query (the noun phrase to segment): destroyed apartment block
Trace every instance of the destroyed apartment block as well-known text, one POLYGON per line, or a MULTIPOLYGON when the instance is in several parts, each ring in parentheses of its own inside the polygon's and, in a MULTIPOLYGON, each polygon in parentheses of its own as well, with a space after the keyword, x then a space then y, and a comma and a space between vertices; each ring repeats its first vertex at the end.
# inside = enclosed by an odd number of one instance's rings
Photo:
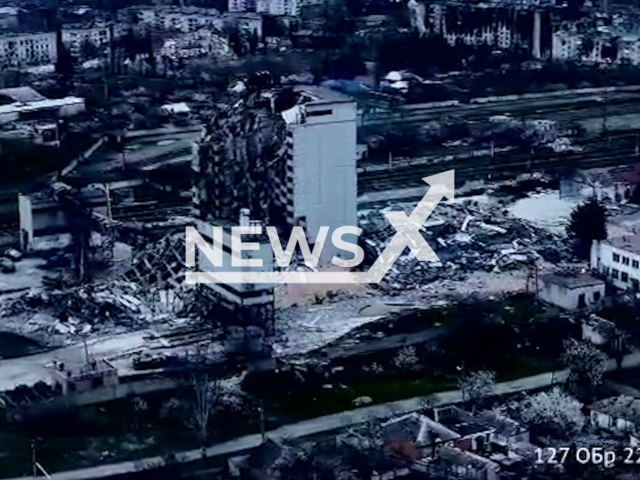
MULTIPOLYGON (((247 336, 247 342, 251 343, 250 339, 256 338, 255 330, 248 327, 258 327, 267 335, 272 335, 274 331, 275 303, 274 284, 255 284, 245 283, 235 284, 220 282, 216 283, 206 283, 198 285, 198 291, 201 296, 212 301, 218 307, 212 312, 224 327, 234 326, 242 328, 247 336)), ((231 245, 232 239, 230 227, 235 225, 246 226, 255 225, 259 222, 250 220, 248 209, 243 209, 239 222, 227 222, 226 227, 223 231, 223 259, 222 266, 213 265, 209 259, 200 251, 196 249, 196 264, 199 272, 231 272, 256 271, 250 267, 233 267, 231 259, 231 245)), ((274 264, 273 251, 268 237, 264 233, 260 235, 244 235, 246 241, 258 243, 258 250, 246 250, 242 252, 242 258, 247 259, 261 260, 262 267, 257 270, 269 272, 273 270, 274 264)), ((212 224, 198 220, 195 224, 196 230, 207 242, 212 243, 212 224)), ((238 328, 228 334, 238 338, 238 328)), ((226 224, 217 222, 218 227, 226 224)))
MULTIPOLYGON (((310 243, 314 244, 321 227, 329 227, 329 236, 339 227, 357 225, 357 176, 356 171, 357 109, 355 100, 334 91, 314 86, 298 86, 292 89, 276 89, 258 92, 239 99, 234 105, 220 108, 210 123, 207 136, 200 146, 200 157, 195 169, 203 178, 194 185, 196 205, 202 220, 237 219, 241 209, 248 208, 252 213, 253 218, 286 230, 296 226, 302 226, 310 243)), ((321 261, 332 259, 338 250, 328 241, 321 253, 321 261)))
MULTIPOLYGON (((512 217, 505 211, 496 208, 486 209, 465 201, 465 203, 441 203, 420 230, 439 256, 440 262, 419 262, 410 250, 402 255, 393 266, 382 284, 382 288, 401 289, 413 286, 418 288, 426 283, 439 279, 463 279, 466 275, 476 271, 495 272, 520 268, 534 268, 539 259, 556 262, 563 258, 570 258, 568 247, 547 231, 537 228, 525 221, 512 217)), ((412 208, 391 205, 379 211, 372 211, 360 217, 359 224, 363 230, 362 239, 368 261, 375 260, 396 233, 384 216, 384 212, 391 210, 403 210, 409 215, 412 208)))

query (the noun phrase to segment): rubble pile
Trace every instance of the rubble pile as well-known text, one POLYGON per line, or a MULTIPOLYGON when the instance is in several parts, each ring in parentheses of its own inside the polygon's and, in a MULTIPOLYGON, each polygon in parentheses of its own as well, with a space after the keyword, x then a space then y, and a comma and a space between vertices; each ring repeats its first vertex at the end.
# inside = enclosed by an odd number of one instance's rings
POLYGON ((22 333, 39 334, 59 334, 72 337, 77 334, 85 335, 114 326, 133 327, 150 317, 150 311, 146 304, 140 299, 135 285, 124 283, 99 286, 85 286, 63 290, 32 290, 21 296, 7 301, 0 308, 0 318, 28 316, 22 327, 22 333))
MULTIPOLYGON (((396 262, 385 278, 386 287, 402 289, 417 287, 425 283, 440 279, 463 280, 467 274, 477 271, 498 272, 532 265, 539 260, 557 263, 570 257, 567 243, 545 230, 540 229, 524 221, 511 216, 507 210, 496 206, 490 208, 470 199, 456 204, 440 204, 420 231, 440 258, 440 262, 419 262, 411 251, 406 250, 396 262)), ((368 257, 372 262, 382 252, 396 232, 384 215, 385 211, 402 210, 399 206, 391 205, 382 210, 370 212, 360 218, 360 225, 363 230, 362 236, 368 257)), ((412 207, 405 210, 407 215, 411 214, 412 207)))

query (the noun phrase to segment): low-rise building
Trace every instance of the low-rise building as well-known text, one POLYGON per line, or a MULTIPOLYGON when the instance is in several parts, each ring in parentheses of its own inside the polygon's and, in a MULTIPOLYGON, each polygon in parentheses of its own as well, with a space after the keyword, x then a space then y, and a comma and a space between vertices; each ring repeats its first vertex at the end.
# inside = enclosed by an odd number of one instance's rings
POLYGON ((636 434, 640 425, 640 399, 626 396, 621 396, 617 397, 612 397, 597 401, 588 407, 590 414, 590 418, 592 425, 605 430, 616 433, 621 433, 636 434))
POLYGON ((594 241, 591 248, 591 268, 604 276, 615 288, 636 290, 640 289, 640 235, 615 238, 599 241, 594 241))
POLYGON ((102 358, 95 360, 91 360, 86 364, 76 370, 67 368, 64 364, 57 362, 51 372, 54 387, 60 390, 63 395, 86 392, 102 386, 113 387, 119 385, 119 377, 117 368, 106 359, 102 358))
POLYGON ((544 301, 561 307, 570 310, 592 307, 600 303, 605 294, 605 281, 601 279, 585 273, 572 274, 568 273, 555 273, 542 276, 542 286, 539 292, 539 298, 544 301))
POLYGON ((48 99, 29 87, 16 87, 18 88, 0 89, 0 97, 7 99, 12 103, 0 104, 0 124, 16 121, 26 118, 33 119, 39 116, 46 117, 63 117, 72 116, 85 111, 85 98, 71 96, 58 99, 48 99))
MULTIPOLYGON (((255 325, 261 327, 267 335, 273 333, 274 307, 274 284, 233 283, 217 282, 203 283, 201 290, 204 295, 219 303, 233 319, 233 323, 239 326, 255 325)), ((247 263, 261 262, 261 267, 252 267, 234 266, 235 261, 232 261, 232 236, 231 227, 237 226, 228 221, 214 221, 210 223, 198 220, 194 222, 196 230, 209 245, 213 245, 213 226, 223 226, 222 252, 222 266, 216 266, 201 250, 197 249, 196 263, 200 272, 205 272, 215 278, 216 272, 273 272, 274 262, 273 252, 270 241, 266 235, 243 235, 243 242, 255 242, 259 247, 255 250, 242 250, 242 259, 247 263)), ((239 226, 243 227, 259 226, 259 222, 249 221, 249 212, 244 208, 241 212, 239 226)))

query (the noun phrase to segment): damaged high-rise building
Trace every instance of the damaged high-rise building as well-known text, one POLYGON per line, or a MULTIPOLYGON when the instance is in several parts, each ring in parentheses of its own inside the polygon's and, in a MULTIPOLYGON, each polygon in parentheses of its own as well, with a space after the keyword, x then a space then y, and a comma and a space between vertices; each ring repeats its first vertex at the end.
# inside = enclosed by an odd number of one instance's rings
POLYGON ((548 58, 551 48, 551 6, 539 1, 524 2, 520 1, 507 1, 473 4, 455 1, 424 3, 417 0, 410 0, 409 5, 412 17, 412 25, 423 35, 430 34, 442 37, 451 45, 462 44, 475 47, 484 45, 503 50, 524 49, 534 58, 548 58))
MULTIPOLYGON (((356 158, 356 102, 344 95, 317 87, 306 86, 289 89, 259 92, 237 101, 232 106, 219 109, 208 126, 208 133, 199 148, 199 157, 195 164, 194 201, 201 220, 207 225, 238 225, 238 219, 243 218, 248 222, 248 211, 252 222, 279 227, 282 243, 286 243, 291 227, 302 226, 311 245, 315 243, 322 226, 329 228, 320 261, 329 262, 338 251, 331 240, 332 233, 341 226, 357 226, 356 198, 357 193, 356 158)), ((216 283, 205 285, 207 294, 219 298, 222 306, 232 311, 239 324, 264 326, 267 333, 273 329, 273 285, 244 285, 216 283)), ((273 268, 273 255, 268 242, 262 242, 260 254, 266 269, 273 268), (264 248, 270 248, 270 259, 266 259, 264 248)), ((215 273, 220 268, 207 263, 203 256, 199 267, 215 273)), ((225 237, 224 252, 230 253, 230 240, 225 237)), ((342 239, 356 243, 357 238, 342 239)), ((200 232, 206 236, 206 228, 200 232)))
MULTIPOLYGON (((357 226, 356 202, 357 190, 356 159, 356 103, 348 97, 333 91, 317 87, 301 86, 291 90, 262 92, 240 101, 227 110, 221 110, 211 122, 208 135, 200 148, 199 162, 195 169, 199 173, 195 191, 195 199, 201 218, 237 219, 242 208, 249 208, 253 218, 280 227, 285 231, 294 226, 303 226, 311 244, 315 243, 321 227, 329 227, 328 238, 339 226, 357 226)), ((327 240, 321 259, 330 260, 336 252, 327 240)))
POLYGON ((265 221, 270 220, 269 209, 273 193, 270 186, 276 173, 273 167, 278 160, 285 136, 284 123, 278 116, 272 113, 269 102, 262 101, 258 95, 246 100, 241 100, 233 106, 219 109, 208 125, 208 133, 199 148, 199 157, 193 168, 198 174, 194 191, 194 201, 200 217, 233 220, 237 219, 242 208, 249 208, 253 217, 265 221))

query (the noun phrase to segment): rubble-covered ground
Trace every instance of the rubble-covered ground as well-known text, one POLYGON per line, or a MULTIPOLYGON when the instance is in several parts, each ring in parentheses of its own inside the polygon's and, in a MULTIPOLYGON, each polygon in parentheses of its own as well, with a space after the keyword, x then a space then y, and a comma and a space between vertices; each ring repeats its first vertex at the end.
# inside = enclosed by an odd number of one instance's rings
POLYGON ((33 288, 27 291, 5 296, 0 304, 0 319, 4 331, 9 331, 33 339, 46 346, 59 346, 73 344, 88 338, 94 338, 128 332, 149 327, 151 323, 157 322, 167 318, 167 313, 160 308, 168 300, 160 295, 152 302, 147 292, 132 283, 118 282, 104 285, 90 285, 54 290, 42 288, 33 288))
MULTIPOLYGON (((513 207, 520 201, 547 199, 548 191, 539 188, 527 196, 527 192, 517 195, 492 195, 500 184, 482 187, 487 193, 456 199, 455 203, 441 201, 421 231, 440 258, 441 262, 421 263, 407 248, 380 285, 336 287, 333 291, 308 289, 289 296, 286 303, 281 301, 277 312, 274 351, 280 355, 307 353, 330 343, 360 326, 380 319, 389 313, 407 308, 425 308, 474 295, 489 297, 511 292, 534 291, 535 276, 561 268, 573 259, 564 235, 564 229, 543 220, 520 218, 513 207)), ((403 210, 409 215, 416 203, 399 201, 382 209, 374 209, 360 212, 360 225, 363 229, 362 237, 371 263, 396 233, 382 212, 390 210, 403 210)), ((555 214, 540 208, 543 215, 555 214)))
MULTIPOLYGON (((497 273, 508 270, 524 268, 539 262, 558 263, 570 259, 571 255, 566 242, 559 236, 512 215, 506 207, 496 202, 484 202, 471 198, 440 204, 422 229, 423 233, 440 259, 440 262, 419 262, 408 249, 396 262, 381 285, 382 290, 390 292, 422 287, 436 280, 463 280, 474 272, 486 272, 497 273)), ((363 238, 368 247, 371 260, 381 252, 396 232, 382 213, 387 210, 403 210, 409 215, 414 206, 392 205, 381 211, 370 211, 359 220, 363 231, 363 238)))

